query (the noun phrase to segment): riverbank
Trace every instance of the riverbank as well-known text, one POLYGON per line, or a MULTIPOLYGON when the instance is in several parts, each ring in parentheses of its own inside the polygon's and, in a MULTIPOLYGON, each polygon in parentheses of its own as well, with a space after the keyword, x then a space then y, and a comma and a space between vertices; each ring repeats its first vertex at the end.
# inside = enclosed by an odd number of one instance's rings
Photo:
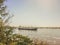
POLYGON ((48 45, 50 44, 46 41, 41 40, 37 39, 34 39, 32 44, 35 45, 48 45))
POLYGON ((54 40, 54 42, 51 38, 51 40, 47 40, 41 39, 35 38, 37 39, 33 39, 33 45, 60 45, 60 40, 54 40))

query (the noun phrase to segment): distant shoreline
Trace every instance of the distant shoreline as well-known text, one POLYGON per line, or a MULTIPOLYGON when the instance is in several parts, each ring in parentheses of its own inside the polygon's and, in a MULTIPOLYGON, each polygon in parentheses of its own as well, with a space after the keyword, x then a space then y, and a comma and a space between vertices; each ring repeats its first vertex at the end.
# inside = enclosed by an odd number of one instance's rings
POLYGON ((37 27, 39 30, 39 28, 42 29, 60 29, 60 27, 37 27))
POLYGON ((23 28, 32 29, 60 29, 60 27, 27 27, 19 26, 21 27, 17 26, 19 27, 15 26, 6 26, 7 28, 11 27, 12 28, 21 28, 25 29, 23 28))

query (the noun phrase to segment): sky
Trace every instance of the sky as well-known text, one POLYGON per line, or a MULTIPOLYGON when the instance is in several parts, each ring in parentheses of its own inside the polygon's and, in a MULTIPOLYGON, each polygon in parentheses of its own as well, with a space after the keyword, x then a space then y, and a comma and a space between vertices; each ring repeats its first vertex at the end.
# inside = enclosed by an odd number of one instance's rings
POLYGON ((31 26, 44 27, 48 27, 46 26, 50 27, 54 26, 52 27, 59 27, 60 25, 60 0, 7 0, 6 4, 8 8, 8 9, 10 12, 10 13, 14 14, 14 17, 12 19, 12 23, 9 25, 17 26, 21 25, 22 26, 31 26))

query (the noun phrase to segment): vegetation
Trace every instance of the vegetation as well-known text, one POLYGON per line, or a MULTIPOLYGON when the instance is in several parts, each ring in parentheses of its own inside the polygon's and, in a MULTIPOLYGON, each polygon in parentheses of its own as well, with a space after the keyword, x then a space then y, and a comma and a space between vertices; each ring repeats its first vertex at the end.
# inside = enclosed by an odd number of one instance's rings
POLYGON ((33 40, 33 43, 31 44, 36 45, 49 45, 48 42, 43 40, 44 41, 37 39, 33 40))
POLYGON ((28 38, 25 36, 20 35, 16 34, 13 34, 13 30, 12 32, 13 28, 9 27, 8 28, 9 20, 12 16, 11 14, 10 16, 6 9, 8 8, 6 7, 8 6, 4 5, 4 2, 7 0, 0 0, 0 45, 31 45, 31 43, 32 41, 28 38))

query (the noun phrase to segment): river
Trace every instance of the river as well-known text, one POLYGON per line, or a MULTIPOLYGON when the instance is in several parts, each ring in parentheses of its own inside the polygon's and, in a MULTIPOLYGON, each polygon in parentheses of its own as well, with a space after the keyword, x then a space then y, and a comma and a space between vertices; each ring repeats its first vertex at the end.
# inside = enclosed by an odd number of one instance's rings
POLYGON ((59 43, 60 41, 60 29, 37 29, 36 31, 28 30, 17 30, 16 28, 15 33, 16 33, 26 36, 31 37, 29 38, 36 39, 47 40, 48 42, 59 43))

